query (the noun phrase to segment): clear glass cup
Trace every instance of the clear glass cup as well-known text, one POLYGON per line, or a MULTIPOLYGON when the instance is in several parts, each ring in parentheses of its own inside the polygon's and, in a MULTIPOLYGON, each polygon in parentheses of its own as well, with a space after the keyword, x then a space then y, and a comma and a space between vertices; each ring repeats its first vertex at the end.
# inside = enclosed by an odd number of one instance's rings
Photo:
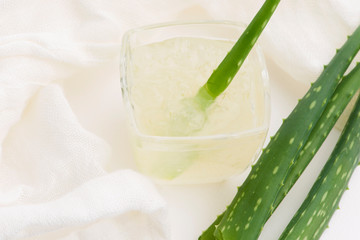
MULTIPOLYGON (((242 173, 258 156, 262 148, 268 130, 270 113, 269 85, 268 74, 263 55, 258 45, 254 47, 237 75, 223 94, 219 96, 206 112, 205 124, 199 130, 182 135, 168 130, 167 117, 172 116, 177 108, 172 105, 179 101, 179 96, 185 98, 195 94, 201 85, 205 83, 212 72, 231 48, 245 28, 245 24, 222 21, 207 21, 205 22, 177 22, 160 24, 133 29, 124 34, 122 45, 120 65, 122 94, 128 115, 130 135, 135 160, 140 171, 158 182, 180 184, 206 183, 222 181, 231 176, 242 173)), ((185 126, 190 123, 184 122, 185 126)))

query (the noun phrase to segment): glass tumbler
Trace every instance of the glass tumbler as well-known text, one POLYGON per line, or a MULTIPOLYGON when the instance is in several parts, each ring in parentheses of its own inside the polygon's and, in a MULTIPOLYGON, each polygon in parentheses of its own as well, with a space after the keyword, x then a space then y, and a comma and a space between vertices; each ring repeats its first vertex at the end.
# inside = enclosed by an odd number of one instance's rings
POLYGON ((241 173, 255 161, 261 151, 269 126, 270 107, 268 74, 263 55, 259 46, 255 45, 239 71, 226 90, 219 96, 201 113, 184 110, 181 106, 186 100, 194 97, 199 89, 206 81, 228 52, 247 26, 241 23, 218 21, 207 21, 205 22, 174 22, 142 27, 130 30, 123 35, 120 63, 122 94, 127 113, 129 129, 129 138, 132 143, 134 159, 140 172, 152 178, 157 182, 176 184, 192 184, 218 182, 241 173))

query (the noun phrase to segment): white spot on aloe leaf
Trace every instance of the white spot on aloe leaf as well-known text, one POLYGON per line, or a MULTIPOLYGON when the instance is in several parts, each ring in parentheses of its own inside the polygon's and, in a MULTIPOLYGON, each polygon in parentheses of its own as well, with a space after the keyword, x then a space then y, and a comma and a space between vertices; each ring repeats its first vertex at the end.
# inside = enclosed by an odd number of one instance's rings
POLYGON ((256 179, 257 178, 257 174, 253 174, 250 178, 251 179, 256 179))
POLYGON ((337 99, 338 95, 338 93, 337 93, 332 97, 332 101, 335 101, 337 99))
POLYGON ((350 135, 348 135, 346 139, 346 141, 347 143, 350 139, 350 135))
POLYGON ((314 88, 315 93, 316 92, 320 92, 322 88, 322 86, 318 86, 317 88, 314 88))
POLYGON ((320 228, 323 228, 324 226, 328 221, 327 221, 329 216, 326 216, 326 218, 324 214, 324 218, 325 217, 320 225, 320 228))
POLYGON ((324 202, 327 197, 328 193, 328 191, 326 191, 322 197, 321 202, 324 202))
POLYGON ((342 194, 341 190, 340 192, 339 190, 337 197, 338 198, 340 198, 342 194))
POLYGON ((312 155, 315 155, 316 151, 316 149, 314 149, 311 151, 312 155))
POLYGON ((327 98, 325 98, 322 103, 322 107, 323 106, 327 103, 327 98))
POLYGON ((329 118, 330 118, 330 117, 334 111, 336 106, 334 104, 330 109, 326 117, 329 118))
MULTIPOLYGON (((255 38, 254 37, 251 41, 251 45, 254 45, 257 39, 255 38)), ((265 24, 266 24, 266 23, 265 22, 265 24)))
POLYGON ((320 209, 317 215, 318 216, 325 216, 326 215, 326 211, 321 209, 321 211, 320 209))
POLYGON ((274 141, 276 141, 279 135, 279 132, 277 132, 274 138, 274 141))
POLYGON ((314 194, 312 198, 313 201, 316 197, 317 195, 318 194, 314 194))
POLYGON ((295 138, 294 137, 290 139, 289 144, 291 145, 294 141, 295 138))
POLYGON ((263 22, 263 23, 261 27, 262 28, 264 29, 267 24, 267 21, 263 22))
POLYGON ((277 6, 278 5, 273 5, 275 6, 272 6, 271 12, 274 12, 277 6))
POLYGON ((327 177, 325 177, 322 182, 323 183, 325 183, 327 181, 327 177))
POLYGON ((349 179, 351 175, 351 171, 349 171, 347 175, 347 179, 349 179))
POLYGON ((254 211, 257 211, 258 208, 261 202, 262 202, 262 198, 259 198, 256 203, 255 208, 254 206, 254 211))
POLYGON ((337 202, 337 199, 335 199, 332 205, 333 208, 336 204, 337 202))
POLYGON ((336 175, 340 175, 338 174, 340 173, 342 169, 342 165, 341 165, 337 168, 336 175))
POLYGON ((347 173, 345 172, 344 172, 341 177, 341 179, 344 179, 346 177, 347 173))
POLYGON ((354 139, 350 144, 349 149, 351 150, 354 144, 354 139))
POLYGON ((232 210, 229 215, 229 217, 233 217, 232 216, 234 213, 234 211, 232 210))
POLYGON ((315 100, 310 104, 309 108, 310 110, 313 109, 316 105, 316 100, 315 100))
POLYGON ((272 174, 273 172, 273 176, 274 175, 278 172, 279 166, 276 166, 273 170, 272 174))

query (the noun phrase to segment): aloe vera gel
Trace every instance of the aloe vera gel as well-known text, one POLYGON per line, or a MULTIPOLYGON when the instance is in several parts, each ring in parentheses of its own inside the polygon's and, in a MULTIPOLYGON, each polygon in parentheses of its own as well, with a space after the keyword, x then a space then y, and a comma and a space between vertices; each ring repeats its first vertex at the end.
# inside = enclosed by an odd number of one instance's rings
MULTIPOLYGON (((268 129, 269 113, 268 84, 267 74, 263 59, 258 47, 254 48, 229 86, 223 93, 207 105, 206 109, 194 108, 192 98, 203 85, 231 48, 243 27, 230 24, 220 23, 204 23, 200 24, 181 25, 183 30, 188 27, 190 34, 196 27, 209 30, 202 36, 198 33, 194 36, 188 34, 171 36, 157 41, 150 40, 132 47, 128 46, 124 54, 128 57, 123 60, 122 78, 124 97, 128 107, 131 125, 130 132, 133 143, 134 157, 140 171, 159 181, 170 183, 203 183, 220 181, 245 170, 257 156, 263 144, 268 129), (236 29, 234 37, 213 36, 209 33, 212 24, 217 28, 226 25, 222 30, 225 36, 230 29, 236 29)), ((171 26, 167 26, 167 31, 171 31, 171 26)))

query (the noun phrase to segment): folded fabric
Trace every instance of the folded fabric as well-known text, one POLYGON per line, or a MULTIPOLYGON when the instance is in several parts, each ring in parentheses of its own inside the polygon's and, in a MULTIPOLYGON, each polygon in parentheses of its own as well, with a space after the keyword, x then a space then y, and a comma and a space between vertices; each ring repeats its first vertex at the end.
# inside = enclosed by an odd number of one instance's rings
POLYGON ((31 239, 84 239, 88 240, 109 239, 130 239, 135 240, 142 239, 146 240, 157 239, 169 239, 164 233, 163 227, 166 226, 164 208, 165 204, 158 195, 153 187, 149 184, 148 180, 131 171, 120 171, 101 177, 95 178, 74 189, 69 193, 50 201, 34 204, 19 205, 0 209, 0 239, 19 239, 23 237, 27 237, 36 236, 42 232, 43 236, 30 238, 31 239))
POLYGON ((107 174, 103 167, 110 156, 110 149, 107 143, 82 128, 73 114, 66 100, 60 87, 56 85, 48 85, 39 89, 27 106, 22 115, 21 119, 9 132, 4 142, 0 172, 1 205, 0 210, 0 239, 17 239, 47 233, 43 239, 66 239, 70 236, 74 239, 99 239, 99 235, 92 233, 100 226, 107 230, 106 239, 166 239, 166 215, 164 211, 166 205, 153 186, 143 177, 129 170, 125 170, 107 174))

